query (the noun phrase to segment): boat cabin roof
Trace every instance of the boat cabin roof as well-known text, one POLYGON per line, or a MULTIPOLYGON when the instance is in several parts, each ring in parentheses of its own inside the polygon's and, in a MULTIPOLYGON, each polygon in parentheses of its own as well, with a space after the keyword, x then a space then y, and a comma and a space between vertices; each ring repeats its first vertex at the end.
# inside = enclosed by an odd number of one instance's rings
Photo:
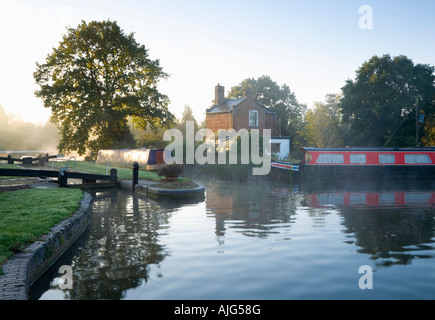
POLYGON ((306 151, 329 152, 383 152, 424 152, 435 151, 435 147, 415 147, 408 148, 386 147, 377 148, 361 147, 338 148, 325 148, 307 147, 303 147, 301 151, 306 151))

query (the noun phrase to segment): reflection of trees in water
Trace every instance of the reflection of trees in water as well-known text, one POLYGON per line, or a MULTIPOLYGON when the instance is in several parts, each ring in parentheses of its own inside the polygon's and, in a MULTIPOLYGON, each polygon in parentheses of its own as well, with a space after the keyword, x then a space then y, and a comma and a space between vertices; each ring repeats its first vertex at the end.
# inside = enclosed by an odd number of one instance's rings
POLYGON ((109 193, 93 195, 94 199, 93 210, 89 227, 89 237, 84 247, 72 262, 74 281, 74 289, 69 292, 71 299, 121 299, 125 290, 139 286, 143 281, 148 282, 149 276, 150 264, 159 264, 168 254, 159 239, 168 222, 172 208, 157 204, 129 193, 124 193, 117 190, 109 193))
POLYGON ((415 258, 432 258, 434 254, 428 255, 424 251, 434 249, 432 245, 434 233, 434 213, 433 209, 427 208, 408 208, 374 209, 369 210, 365 209, 359 209, 343 208, 340 210, 344 220, 343 225, 347 228, 345 233, 353 233, 356 240, 356 245, 361 246, 360 253, 370 254, 372 258, 378 264, 382 266, 388 266, 394 264, 409 264, 415 258))
POLYGON ((256 183, 212 182, 207 186, 206 203, 207 211, 208 215, 216 220, 216 235, 221 236, 225 235, 226 229, 233 227, 239 229, 246 236, 265 238, 272 233, 274 233, 279 224, 288 223, 293 221, 298 201, 296 201, 297 194, 293 194, 288 191, 288 186, 281 189, 286 192, 283 196, 270 194, 273 187, 269 184, 264 182, 255 184, 256 183), (230 224, 225 222, 232 221, 238 223, 230 224))

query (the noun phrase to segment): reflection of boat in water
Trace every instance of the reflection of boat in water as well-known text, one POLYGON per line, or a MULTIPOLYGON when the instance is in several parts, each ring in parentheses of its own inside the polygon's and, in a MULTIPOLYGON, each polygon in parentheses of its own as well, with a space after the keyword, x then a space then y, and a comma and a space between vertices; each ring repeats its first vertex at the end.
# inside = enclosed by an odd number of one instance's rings
POLYGON ((392 191, 389 190, 385 191, 350 191, 340 191, 322 192, 310 194, 307 197, 307 204, 313 207, 319 208, 344 207, 373 208, 378 208, 419 207, 435 207, 435 191, 430 190, 426 191, 418 190, 408 190, 392 191))
POLYGON ((289 192, 288 188, 271 188, 270 191, 270 195, 276 197, 288 197, 289 193, 289 192))

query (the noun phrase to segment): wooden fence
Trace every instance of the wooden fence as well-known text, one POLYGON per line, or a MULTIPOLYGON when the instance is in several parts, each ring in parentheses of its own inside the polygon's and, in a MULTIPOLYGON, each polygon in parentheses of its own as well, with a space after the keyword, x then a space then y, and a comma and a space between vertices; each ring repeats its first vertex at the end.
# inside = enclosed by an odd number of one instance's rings
POLYGON ((9 153, 7 157, 0 157, 0 160, 6 160, 8 164, 15 164, 15 162, 21 162, 22 165, 30 166, 33 165, 33 161, 38 161, 40 165, 42 165, 47 162, 51 159, 59 157, 57 155, 53 155, 51 156, 47 154, 45 156, 35 157, 27 156, 20 158, 13 158, 9 153))
POLYGON ((77 172, 69 172, 62 168, 60 171, 52 170, 44 170, 22 169, 6 169, 0 168, 0 176, 18 176, 25 177, 54 178, 58 178, 58 182, 61 187, 68 187, 68 179, 81 179, 83 184, 92 184, 97 182, 97 180, 108 181, 115 183, 119 182, 116 169, 110 169, 110 175, 100 175, 87 173, 77 172))

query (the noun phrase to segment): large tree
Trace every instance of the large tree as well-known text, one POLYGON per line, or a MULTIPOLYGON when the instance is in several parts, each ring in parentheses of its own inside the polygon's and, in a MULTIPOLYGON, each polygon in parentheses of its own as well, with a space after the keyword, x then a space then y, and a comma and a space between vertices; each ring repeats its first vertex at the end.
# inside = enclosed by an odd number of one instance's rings
POLYGON ((132 146, 134 140, 128 125, 129 117, 140 129, 148 126, 159 127, 172 121, 174 117, 167 108, 169 102, 168 97, 158 91, 157 86, 160 80, 167 77, 160 66, 159 61, 150 59, 146 48, 135 40, 133 32, 127 35, 114 21, 94 21, 87 23, 83 21, 77 28, 69 28, 60 43, 46 59, 45 63, 38 63, 34 77, 40 89, 35 92, 36 96, 42 98, 45 108, 51 108, 52 114, 51 120, 57 125, 61 133, 61 138, 58 148, 60 152, 76 151, 82 156, 87 150, 96 151, 101 149, 132 146))
MULTIPOLYGON (((348 80, 342 89, 343 95, 340 103, 343 125, 349 129, 345 142, 347 145, 380 147, 385 146, 412 146, 416 144, 416 105, 418 100, 420 114, 433 114, 435 93, 434 82, 434 67, 421 64, 415 64, 408 58, 402 55, 392 58, 389 54, 380 57, 374 56, 357 70, 355 80, 348 80)), ((418 137, 423 134, 419 132, 418 137)), ((417 129, 421 130, 423 126, 417 129)))
POLYGON ((342 147, 343 143, 340 130, 341 116, 340 111, 338 106, 340 97, 334 94, 327 94, 325 102, 316 102, 314 108, 307 111, 305 118, 305 124, 302 130, 299 132, 308 146, 315 147, 342 147))
POLYGON ((306 110, 306 106, 298 103, 295 95, 287 84, 280 86, 267 75, 264 75, 256 79, 252 78, 248 78, 244 80, 238 85, 231 88, 228 95, 228 98, 239 98, 245 95, 250 95, 260 103, 265 106, 276 112, 280 121, 280 127, 281 135, 286 136, 290 136, 293 147, 298 147, 301 143, 300 135, 298 133, 301 129, 303 116, 306 110))

